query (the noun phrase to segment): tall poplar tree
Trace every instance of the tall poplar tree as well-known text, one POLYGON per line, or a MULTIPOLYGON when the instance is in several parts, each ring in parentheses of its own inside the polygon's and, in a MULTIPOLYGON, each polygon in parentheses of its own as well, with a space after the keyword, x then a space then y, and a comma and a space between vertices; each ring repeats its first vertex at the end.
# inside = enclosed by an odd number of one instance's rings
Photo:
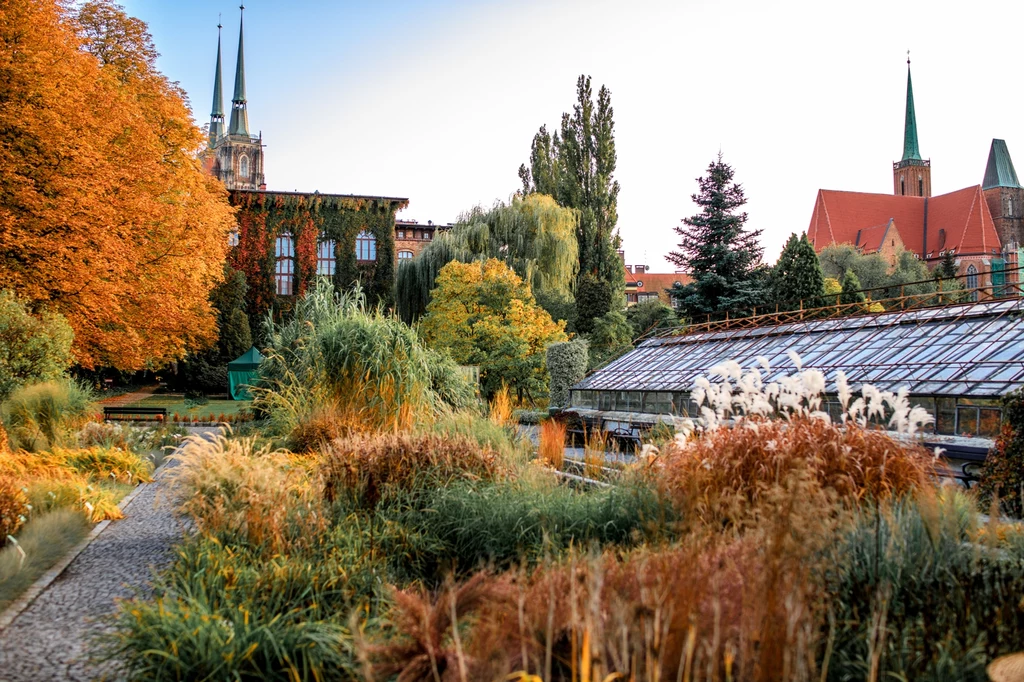
POLYGON ((669 254, 668 259, 690 275, 694 281, 686 285, 672 288, 671 293, 681 312, 693 321, 749 314, 755 306, 765 304, 767 283, 766 270, 761 264, 763 250, 758 241, 760 230, 745 230, 748 214, 739 210, 747 203, 741 185, 733 182, 734 169, 724 162, 720 152, 717 159, 709 165, 705 176, 697 179, 699 192, 690 197, 700 209, 699 213, 683 220, 684 226, 674 228, 682 238, 678 250, 669 254))
POLYGON ((614 178, 617 160, 614 137, 614 113, 609 89, 602 85, 594 101, 590 77, 581 75, 577 82, 577 96, 572 113, 563 113, 559 132, 549 134, 545 125, 541 127, 532 141, 529 170, 523 164, 519 171, 524 193, 538 192, 552 195, 561 206, 576 209, 580 214, 577 236, 579 248, 579 281, 588 274, 608 283, 615 293, 616 301, 623 295, 625 282, 624 269, 617 252, 621 242, 616 232, 619 184, 614 178))
POLYGON ((824 275, 817 255, 805 233, 798 238, 796 234, 791 234, 776 264, 772 269, 770 280, 772 297, 781 310, 797 309, 802 301, 804 308, 823 306, 824 284, 824 275))

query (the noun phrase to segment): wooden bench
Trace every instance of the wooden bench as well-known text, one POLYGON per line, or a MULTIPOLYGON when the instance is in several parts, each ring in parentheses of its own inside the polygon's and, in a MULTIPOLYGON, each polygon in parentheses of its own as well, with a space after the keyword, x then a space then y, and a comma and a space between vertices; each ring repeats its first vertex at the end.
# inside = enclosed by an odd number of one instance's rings
POLYGON ((166 408, 158 407, 103 407, 104 420, 119 421, 166 421, 167 416, 167 412, 166 408))

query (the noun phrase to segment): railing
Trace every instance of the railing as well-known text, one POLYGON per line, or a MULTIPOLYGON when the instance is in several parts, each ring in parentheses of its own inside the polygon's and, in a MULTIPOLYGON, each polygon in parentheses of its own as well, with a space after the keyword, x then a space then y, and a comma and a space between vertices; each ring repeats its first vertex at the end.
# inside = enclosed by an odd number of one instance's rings
POLYGON ((740 311, 723 311, 721 319, 712 319, 711 314, 706 321, 693 322, 666 330, 653 330, 637 339, 682 335, 687 334, 740 329, 860 315, 870 315, 971 303, 1024 297, 1024 286, 1019 280, 1022 267, 985 271, 943 279, 931 279, 821 296, 777 303, 771 307, 753 307, 747 315, 740 311), (927 285, 937 287, 932 291, 907 294, 908 290, 927 285), (966 287, 968 280, 981 281, 988 275, 989 283, 980 286, 966 287), (842 300, 861 293, 866 300, 846 303, 842 300), (993 273, 1003 276, 1004 282, 991 283, 993 273), (952 286, 950 281, 963 282, 952 286), (871 294, 880 294, 877 299, 871 294))

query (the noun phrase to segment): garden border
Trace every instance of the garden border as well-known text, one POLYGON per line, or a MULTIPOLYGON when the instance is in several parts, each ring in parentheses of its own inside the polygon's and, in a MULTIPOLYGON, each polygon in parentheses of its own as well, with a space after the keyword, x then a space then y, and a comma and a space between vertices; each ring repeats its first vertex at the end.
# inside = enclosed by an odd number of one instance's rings
MULTIPOLYGON (((0 614, 0 634, 46 590, 90 544, 103 533, 112 521, 105 520, 96 524, 87 536, 52 567, 45 572, 0 614)), ((140 484, 125 496, 117 506, 123 512, 146 487, 156 484, 156 475, 166 467, 166 461, 154 471, 153 482, 140 484)))

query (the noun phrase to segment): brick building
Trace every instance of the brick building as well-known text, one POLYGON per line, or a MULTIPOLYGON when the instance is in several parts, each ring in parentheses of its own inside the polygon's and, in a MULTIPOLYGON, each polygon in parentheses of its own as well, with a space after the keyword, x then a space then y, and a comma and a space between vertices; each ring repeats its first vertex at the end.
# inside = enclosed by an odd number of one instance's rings
POLYGON ((451 229, 451 224, 442 226, 434 225, 432 221, 422 224, 414 220, 396 220, 395 229, 395 240, 396 256, 398 261, 410 259, 419 254, 435 237, 440 232, 451 229))
POLYGON ((823 189, 818 191, 807 234, 818 253, 832 244, 851 244, 863 253, 879 253, 892 262, 900 250, 907 249, 933 268, 949 251, 954 254, 960 274, 967 276, 969 287, 1002 283, 1001 271, 1017 264, 1024 226, 1024 188, 1019 183, 1005 141, 997 139, 992 140, 983 183, 937 196, 932 196, 931 163, 920 154, 909 59, 903 157, 893 164, 893 195, 823 189))

